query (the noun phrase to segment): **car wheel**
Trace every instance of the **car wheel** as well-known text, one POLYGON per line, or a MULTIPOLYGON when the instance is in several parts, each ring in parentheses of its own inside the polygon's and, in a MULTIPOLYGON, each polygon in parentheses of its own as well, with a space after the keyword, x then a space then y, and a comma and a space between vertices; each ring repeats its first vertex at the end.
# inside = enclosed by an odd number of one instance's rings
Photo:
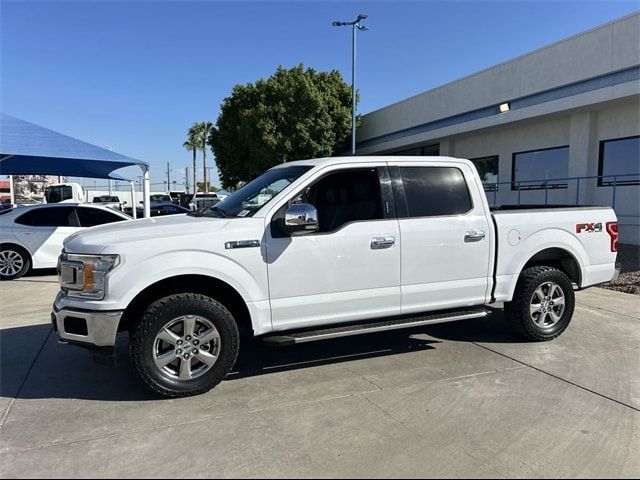
POLYGON ((555 268, 547 266, 538 266, 524 270, 517 283, 512 302, 505 303, 505 314, 508 321, 519 334, 533 341, 546 341, 554 339, 563 333, 570 324, 575 306, 575 295, 571 281, 565 273, 555 268))
POLYGON ((138 377, 145 386, 154 393, 164 398, 174 398, 192 396, 202 394, 210 390, 223 380, 232 369, 238 354, 240 341, 237 325, 232 315, 222 304, 206 295, 185 293, 168 296, 151 304, 131 331, 130 350, 133 366, 138 377))
POLYGON ((20 247, 9 244, 2 244, 0 247, 0 280, 11 280, 19 278, 25 275, 29 270, 31 266, 31 259, 28 253, 20 247))

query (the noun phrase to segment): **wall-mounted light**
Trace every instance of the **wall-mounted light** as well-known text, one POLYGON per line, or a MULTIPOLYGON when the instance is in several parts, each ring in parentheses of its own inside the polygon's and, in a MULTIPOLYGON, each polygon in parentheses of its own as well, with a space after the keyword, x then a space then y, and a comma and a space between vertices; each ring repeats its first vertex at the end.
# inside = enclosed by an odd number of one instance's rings
POLYGON ((510 111, 510 104, 508 102, 501 104, 499 107, 501 113, 504 113, 510 111))

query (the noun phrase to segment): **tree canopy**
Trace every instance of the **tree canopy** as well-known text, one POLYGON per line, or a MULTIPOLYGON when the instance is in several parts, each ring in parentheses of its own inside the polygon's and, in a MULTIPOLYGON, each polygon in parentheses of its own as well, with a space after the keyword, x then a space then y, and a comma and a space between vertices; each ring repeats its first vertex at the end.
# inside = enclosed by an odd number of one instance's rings
POLYGON ((208 139, 214 152, 222 184, 226 188, 232 188, 240 182, 248 181, 264 171, 282 162, 334 155, 337 149, 344 147, 351 131, 351 90, 338 71, 320 72, 300 65, 290 69, 279 67, 270 78, 243 85, 236 85, 230 96, 224 99, 216 126, 208 139))

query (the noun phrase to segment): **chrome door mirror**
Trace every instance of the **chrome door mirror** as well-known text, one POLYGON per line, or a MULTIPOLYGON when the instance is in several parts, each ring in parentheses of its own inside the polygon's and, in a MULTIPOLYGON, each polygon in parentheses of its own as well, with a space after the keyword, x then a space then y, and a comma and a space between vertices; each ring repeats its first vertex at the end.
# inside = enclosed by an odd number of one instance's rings
POLYGON ((312 205, 307 203, 297 203, 289 206, 286 212, 284 221, 286 231, 290 234, 304 234, 314 232, 319 229, 318 216, 316 208, 312 205))

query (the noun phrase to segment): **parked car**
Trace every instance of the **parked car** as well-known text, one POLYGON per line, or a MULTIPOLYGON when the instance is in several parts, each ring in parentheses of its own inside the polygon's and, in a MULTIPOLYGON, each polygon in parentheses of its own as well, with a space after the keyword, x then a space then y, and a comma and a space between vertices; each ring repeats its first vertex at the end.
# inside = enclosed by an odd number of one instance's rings
MULTIPOLYGON (((169 204, 173 204, 173 200, 169 194, 153 194, 151 195, 150 196, 150 205, 152 208, 157 205, 169 204)), ((139 202, 142 203, 144 202, 139 202)))
POLYGON ((88 227, 129 220, 128 216, 109 208, 87 204, 58 203, 16 208, 3 212, 0 216, 0 280, 9 280, 19 278, 31 269, 55 268, 57 263, 65 238, 88 227))
POLYGON ((196 193, 192 198, 189 204, 189 208, 193 211, 199 211, 203 209, 211 207, 215 205, 221 201, 221 200, 216 193, 196 193))
POLYGON ((161 205, 151 207, 150 211, 151 217, 152 217, 181 214, 185 214, 190 212, 190 210, 181 206, 173 204, 163 204, 161 205))
POLYGON ((162 397, 180 397, 203 393, 214 387, 231 371, 240 348, 240 331, 276 344, 285 345, 483 317, 491 312, 485 305, 503 302, 507 321, 527 340, 544 341, 558 337, 569 325, 575 308, 574 290, 609 281, 617 274, 616 257, 618 236, 615 212, 607 207, 501 208, 491 212, 477 171, 471 161, 444 157, 349 157, 292 162, 275 167, 210 208, 187 215, 137 221, 134 229, 112 224, 92 229, 67 239, 61 259, 61 288, 53 307, 53 323, 61 339, 113 355, 117 331, 129 331, 132 366, 143 385, 162 397))
POLYGON ((108 195, 104 195, 100 196, 93 197, 93 203, 96 204, 121 211, 123 210, 123 204, 118 196, 108 195))

